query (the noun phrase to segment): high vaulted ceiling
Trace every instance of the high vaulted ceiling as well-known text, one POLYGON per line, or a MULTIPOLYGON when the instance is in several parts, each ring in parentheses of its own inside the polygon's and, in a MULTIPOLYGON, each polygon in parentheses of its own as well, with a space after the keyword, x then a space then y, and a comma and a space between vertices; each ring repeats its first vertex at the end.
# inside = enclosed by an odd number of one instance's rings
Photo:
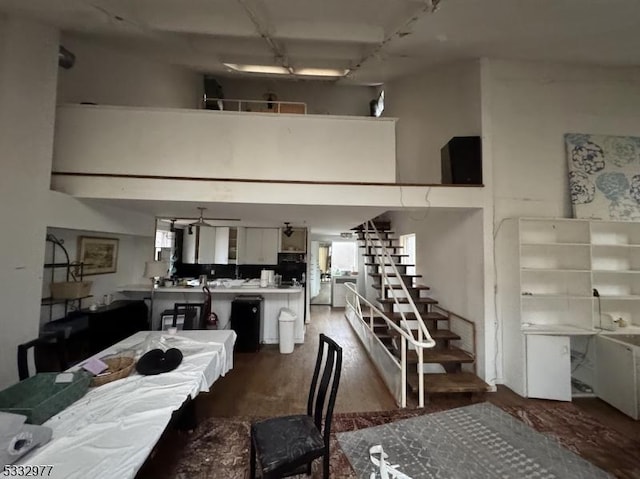
POLYGON ((610 65, 640 65, 640 2, 636 0, 56 0, 0 0, 0 11, 29 15, 67 31, 99 37, 115 46, 205 73, 233 75, 222 63, 283 65, 295 68, 309 67, 351 69, 349 76, 341 81, 365 84, 381 83, 437 63, 485 56, 512 59, 545 60, 610 65))

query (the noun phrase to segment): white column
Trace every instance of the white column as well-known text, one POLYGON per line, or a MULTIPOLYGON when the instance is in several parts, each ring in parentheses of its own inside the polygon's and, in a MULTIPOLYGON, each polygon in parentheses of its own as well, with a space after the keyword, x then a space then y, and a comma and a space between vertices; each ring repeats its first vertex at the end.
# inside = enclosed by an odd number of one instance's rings
POLYGON ((59 34, 57 30, 21 18, 0 16, 0 164, 2 171, 0 175, 0 214, 3 230, 0 240, 0 250, 2 257, 0 264, 0 360, 0 390, 17 380, 16 346, 38 336, 46 226, 45 201, 49 189, 56 101, 57 61, 59 34))

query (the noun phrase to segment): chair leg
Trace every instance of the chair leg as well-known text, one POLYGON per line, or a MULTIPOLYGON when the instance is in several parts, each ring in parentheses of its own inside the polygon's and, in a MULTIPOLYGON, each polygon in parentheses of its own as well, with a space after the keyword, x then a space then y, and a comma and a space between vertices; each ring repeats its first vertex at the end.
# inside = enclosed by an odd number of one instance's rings
POLYGON ((326 451, 323 457, 323 478, 325 479, 329 479, 329 474, 330 458, 329 451, 326 451))
POLYGON ((250 439, 250 475, 250 479, 255 479, 256 467, 256 452, 253 440, 253 436, 250 439))
POLYGON ((307 464, 306 473, 306 475, 310 476, 312 473, 312 467, 313 461, 312 461, 307 464))

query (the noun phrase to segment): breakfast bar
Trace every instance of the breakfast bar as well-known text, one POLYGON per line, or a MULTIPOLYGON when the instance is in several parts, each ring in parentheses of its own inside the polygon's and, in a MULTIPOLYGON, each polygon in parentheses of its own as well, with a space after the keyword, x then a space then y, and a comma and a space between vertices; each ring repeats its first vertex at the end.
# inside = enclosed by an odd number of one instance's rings
MULTIPOLYGON (((278 324, 278 316, 282 308, 287 308, 294 312, 296 316, 294 331, 294 341, 298 344, 304 343, 305 327, 304 323, 305 315, 305 303, 304 286, 261 287, 255 283, 232 280, 228 282, 221 282, 207 285, 212 296, 212 311, 216 313, 219 321, 218 329, 231 329, 231 306, 235 298, 250 296, 262 296, 262 322, 260 326, 260 342, 264 344, 275 344, 279 343, 278 324)), ((172 309, 175 303, 203 303, 205 295, 201 286, 172 286, 152 288, 147 285, 133 285, 120 288, 121 292, 133 299, 137 299, 147 297, 151 297, 152 315, 151 323, 153 329, 159 329, 161 322, 161 312, 172 309)))

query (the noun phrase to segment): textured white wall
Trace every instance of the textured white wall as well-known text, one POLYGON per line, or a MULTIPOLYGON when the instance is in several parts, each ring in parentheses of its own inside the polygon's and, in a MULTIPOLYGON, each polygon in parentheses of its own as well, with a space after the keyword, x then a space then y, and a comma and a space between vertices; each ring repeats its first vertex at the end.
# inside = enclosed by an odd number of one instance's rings
POLYGON ((58 41, 58 33, 55 29, 13 17, 0 19, 0 128, 1 161, 0 190, 2 197, 0 212, 4 225, 12 232, 0 236, 0 250, 2 257, 0 264, 0 330, 0 390, 17 380, 16 349, 18 344, 33 339, 38 335, 42 273, 43 269, 45 226, 44 207, 49 187, 55 111, 58 41))
POLYGON ((385 116, 398 118, 396 147, 397 155, 397 177, 399 182, 410 183, 433 183, 437 184, 441 183, 440 150, 453 136, 473 136, 481 134, 480 83, 480 67, 477 61, 470 62, 433 67, 423 73, 394 80, 385 85, 385 116))
POLYGON ((490 119, 490 133, 486 139, 490 142, 494 168, 494 196, 496 207, 495 219, 497 223, 504 217, 517 216, 545 216, 572 217, 568 190, 567 167, 563 135, 568 132, 640 136, 640 69, 625 69, 584 67, 553 64, 497 61, 491 60, 486 63, 483 90, 486 94, 483 109, 490 119))
POLYGON ((485 275, 483 214, 481 209, 425 209, 408 212, 395 211, 389 214, 392 229, 396 236, 413 233, 416 235, 416 273, 424 276, 416 281, 431 288, 428 294, 437 300, 442 307, 475 323, 477 337, 478 374, 489 380, 494 379, 494 358, 487 353, 483 337, 488 328, 485 324, 485 300, 484 273, 485 275))
POLYGON ((134 55, 121 48, 117 49, 95 40, 77 35, 63 35, 62 44, 76 55, 76 62, 73 68, 59 71, 58 103, 72 103, 89 102, 108 105, 147 106, 178 108, 199 108, 203 90, 203 79, 202 75, 182 67, 167 64, 138 54, 134 55))
POLYGON ((138 108, 79 106, 58 107, 54 168, 57 172, 85 172, 194 177, 318 181, 391 182, 395 179, 395 124, 394 120, 348 117, 220 112, 204 110, 150 109, 138 108))

